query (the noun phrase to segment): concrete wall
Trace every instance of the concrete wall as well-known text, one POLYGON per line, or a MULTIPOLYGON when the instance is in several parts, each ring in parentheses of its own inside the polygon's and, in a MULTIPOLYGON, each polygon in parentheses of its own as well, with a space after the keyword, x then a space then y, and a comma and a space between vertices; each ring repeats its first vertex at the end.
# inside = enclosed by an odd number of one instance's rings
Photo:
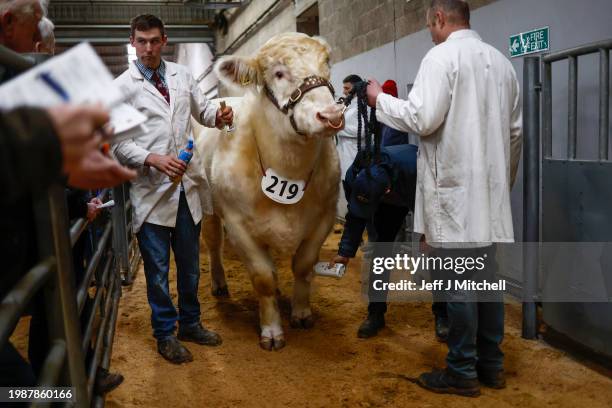
MULTIPOLYGON (((337 62, 362 53, 421 30, 425 27, 425 14, 431 0, 319 0, 320 24, 320 34, 329 41, 334 51, 331 62, 337 62)), ((472 10, 493 2, 495 0, 467 0, 472 10)))
POLYGON ((263 16, 265 16, 257 27, 251 29, 251 33, 247 36, 245 41, 239 43, 239 46, 232 49, 230 54, 241 55, 250 55, 254 52, 270 38, 276 34, 289 31, 296 31, 296 26, 293 2, 286 0, 257 0, 251 2, 242 10, 229 18, 229 26, 228 33, 225 35, 219 32, 216 33, 217 49, 217 53, 224 53, 228 47, 232 45, 250 26, 263 16), (265 11, 269 11, 268 15, 265 11))

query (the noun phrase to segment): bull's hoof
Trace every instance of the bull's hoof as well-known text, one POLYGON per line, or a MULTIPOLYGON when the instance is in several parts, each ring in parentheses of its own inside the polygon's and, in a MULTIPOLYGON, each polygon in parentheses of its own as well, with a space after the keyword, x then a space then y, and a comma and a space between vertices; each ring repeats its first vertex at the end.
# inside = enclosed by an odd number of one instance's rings
POLYGON ((260 347, 266 351, 279 350, 284 347, 286 343, 284 337, 285 336, 280 335, 273 338, 267 337, 261 337, 260 342, 260 347))
POLYGON ((290 321, 290 325, 292 328, 301 329, 310 329, 314 327, 314 319, 312 315, 311 315, 304 318, 294 317, 292 317, 290 321))
POLYGON ((218 287, 217 289, 213 289, 212 291, 212 295, 216 297, 229 297, 229 291, 227 286, 222 286, 224 287, 218 287))

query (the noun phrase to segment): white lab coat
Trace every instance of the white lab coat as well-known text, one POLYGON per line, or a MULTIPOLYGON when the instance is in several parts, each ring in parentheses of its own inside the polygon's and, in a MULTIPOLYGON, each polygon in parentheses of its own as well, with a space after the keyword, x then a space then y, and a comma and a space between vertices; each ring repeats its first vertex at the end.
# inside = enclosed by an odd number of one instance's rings
POLYGON ((344 128, 337 133, 338 142, 336 147, 339 155, 341 170, 341 179, 344 180, 346 172, 353 162, 357 153, 357 130, 358 126, 357 109, 357 100, 355 98, 346 110, 344 114, 345 122, 344 128))
POLYGON ((453 32, 446 41, 430 50, 423 60, 412 90, 406 102, 381 93, 376 102, 378 120, 397 129, 413 132, 421 136, 417 168, 417 186, 415 208, 415 231, 425 234, 427 241, 436 246, 453 246, 453 243, 474 243, 478 246, 493 242, 514 242, 510 198, 510 190, 515 178, 520 156, 522 135, 522 116, 518 82, 512 65, 499 51, 483 42, 477 33, 471 29, 453 32))
POLYGON ((341 171, 340 192, 337 205, 337 214, 341 219, 345 218, 348 211, 347 206, 347 202, 344 193, 342 182, 345 178, 346 172, 353 162, 357 153, 357 129, 358 125, 357 110, 357 100, 355 98, 344 113, 345 123, 344 128, 337 133, 337 138, 338 142, 336 147, 339 156, 341 171))
MULTIPOLYGON (((145 125, 149 132, 113 146, 113 152, 121 163, 137 169, 138 173, 137 178, 133 180, 130 195, 133 211, 133 231, 137 233, 144 222, 170 227, 175 227, 180 195, 180 184, 172 182, 167 175, 152 167, 144 166, 145 159, 151 153, 176 156, 187 144, 188 140, 193 138, 190 115, 205 126, 214 127, 217 107, 205 98, 195 82, 190 72, 183 66, 166 61, 166 72, 165 77, 170 95, 170 106, 154 85, 145 79, 135 64, 131 63, 126 71, 114 81, 125 91, 135 95, 127 102, 146 115, 148 119, 145 125)), ((212 205, 209 186, 201 161, 200 154, 194 146, 194 154, 182 179, 184 189, 190 212, 196 224, 201 221, 203 213, 212 213, 212 205)))

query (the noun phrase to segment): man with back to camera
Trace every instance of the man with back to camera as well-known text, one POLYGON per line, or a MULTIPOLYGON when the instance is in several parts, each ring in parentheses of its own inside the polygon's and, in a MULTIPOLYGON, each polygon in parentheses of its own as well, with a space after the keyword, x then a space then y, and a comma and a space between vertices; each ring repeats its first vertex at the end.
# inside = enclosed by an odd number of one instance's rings
POLYGON ((208 192, 201 192, 208 186, 197 150, 188 166, 176 156, 193 138, 190 115, 204 126, 221 128, 226 124, 231 124, 233 117, 232 108, 218 109, 204 97, 189 71, 183 66, 161 59, 162 48, 168 42, 162 20, 152 15, 141 15, 132 19, 130 41, 136 52, 137 60, 116 80, 120 86, 136 93, 129 103, 149 117, 147 133, 113 146, 116 156, 123 163, 139 170, 130 192, 134 213, 134 226, 144 263, 148 300, 151 307, 151 322, 159 353, 170 362, 177 364, 194 360, 191 354, 177 339, 212 346, 221 344, 221 336, 203 327, 200 321, 200 304, 197 296, 200 272, 199 265, 199 241, 202 213, 211 211, 202 200, 208 192), (168 282, 170 246, 174 252, 177 269, 178 314, 171 299, 168 282), (179 324, 178 339, 174 334, 177 320, 179 324))
MULTIPOLYGON (((491 270, 496 269, 495 242, 514 242, 510 197, 510 190, 515 178, 520 156, 522 132, 522 116, 518 82, 512 65, 499 51, 483 42, 477 33, 470 29, 470 15, 468 3, 460 0, 433 0, 427 12, 427 25, 436 46, 423 58, 413 89, 405 101, 383 94, 379 83, 371 79, 367 92, 370 106, 375 106, 378 120, 397 129, 413 132, 420 136, 415 209, 415 231, 423 234, 438 256, 454 256, 471 249, 473 256, 488 254, 491 270)), ((504 329, 504 307, 502 302, 470 303, 451 300, 447 303, 449 322, 447 370, 421 374, 418 385, 435 392, 474 396, 480 395, 479 382, 491 388, 504 388, 503 354, 500 348, 504 329)))

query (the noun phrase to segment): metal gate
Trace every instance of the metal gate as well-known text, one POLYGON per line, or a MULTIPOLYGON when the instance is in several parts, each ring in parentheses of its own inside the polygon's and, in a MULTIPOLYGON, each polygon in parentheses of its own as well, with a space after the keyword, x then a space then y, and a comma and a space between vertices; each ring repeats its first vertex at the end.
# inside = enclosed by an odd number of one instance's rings
MULTIPOLYGON (((537 57, 526 58, 524 75, 525 125, 525 145, 524 242, 612 242, 612 163, 609 159, 609 138, 610 76, 609 53, 612 43, 611 39, 537 57), (577 146, 586 139, 578 131, 579 57, 599 54, 599 76, 598 157, 595 161, 577 157, 577 146), (553 146, 558 146, 561 136, 553 134, 553 91, 552 68, 554 63, 566 60, 568 65, 567 90, 568 97, 567 144, 564 155, 553 157, 553 146), (542 113, 540 117, 540 102, 542 113)), ((550 303, 542 303, 543 319, 550 327, 597 352, 612 356, 612 303, 550 303)), ((529 302, 526 306, 524 318, 524 334, 528 337, 535 337, 535 303, 529 302)), ((540 294, 536 273, 524 275, 526 292, 540 294)), ((537 255, 525 256, 525 270, 536 270, 541 273, 537 255)), ((605 280, 612 282, 612 265, 604 265, 605 280)))

